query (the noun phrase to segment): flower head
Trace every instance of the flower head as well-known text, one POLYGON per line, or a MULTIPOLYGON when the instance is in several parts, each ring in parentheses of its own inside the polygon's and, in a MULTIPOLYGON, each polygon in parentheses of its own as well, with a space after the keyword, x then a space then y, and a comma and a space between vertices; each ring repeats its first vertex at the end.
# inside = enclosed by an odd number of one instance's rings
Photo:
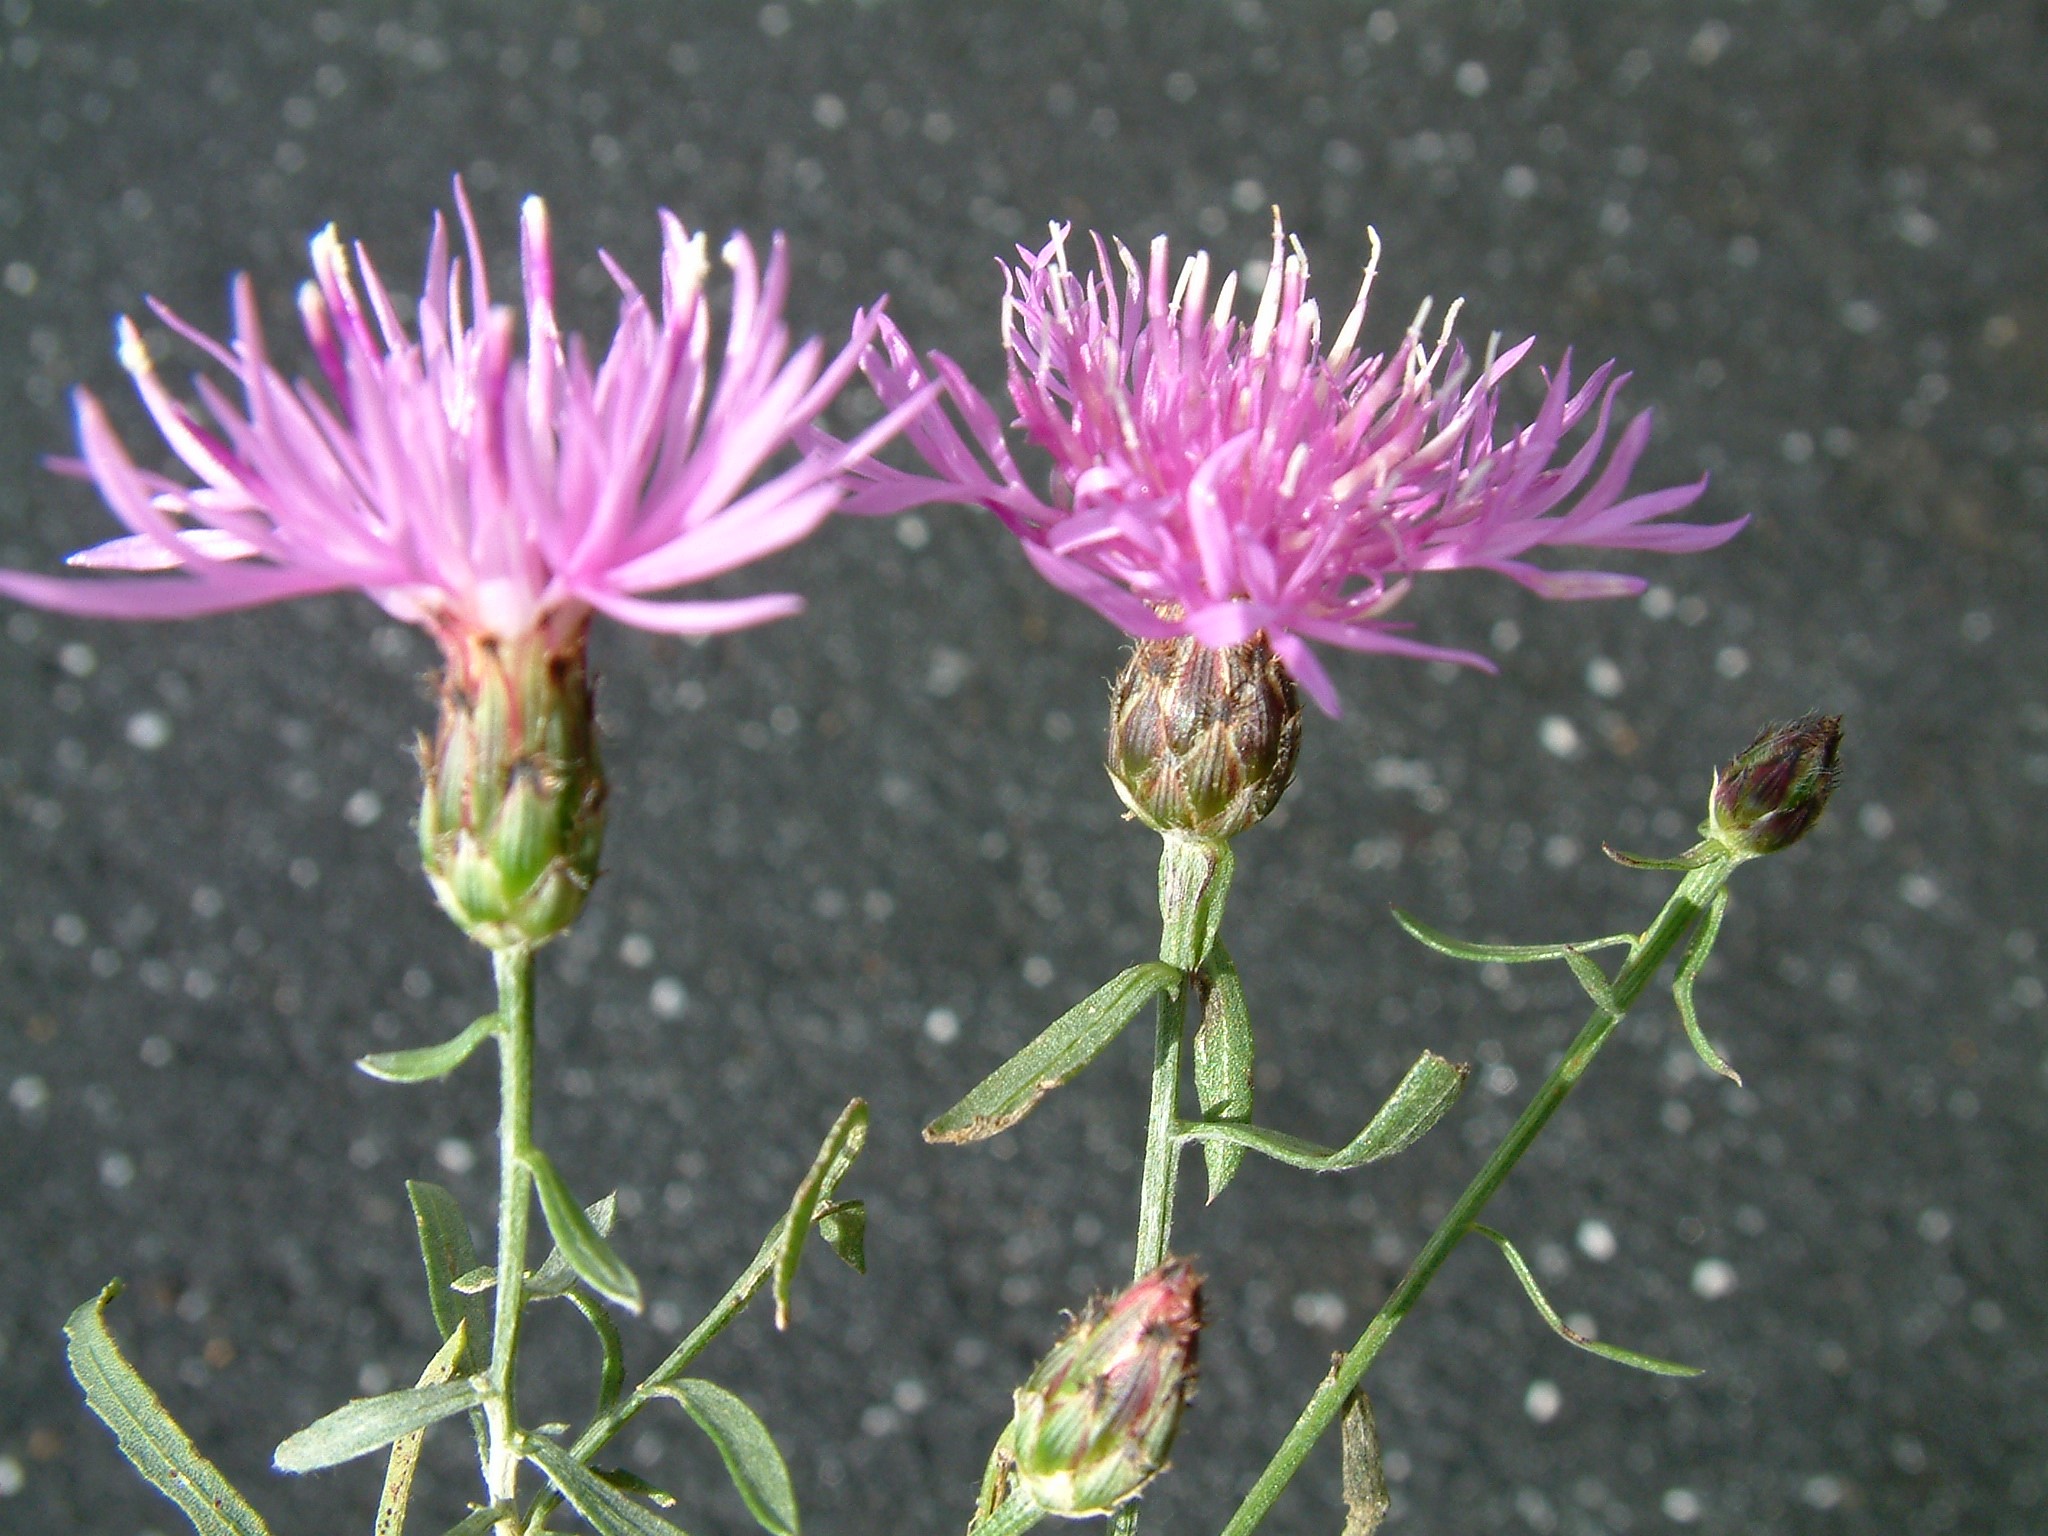
POLYGON ((1002 519, 1046 578, 1140 639, 1187 635, 1220 650, 1263 632, 1287 668, 1326 711, 1337 712, 1336 690, 1309 643, 1487 665, 1479 656, 1410 639, 1387 616, 1418 573, 1472 567, 1495 570, 1550 598, 1627 595, 1644 584, 1615 572, 1543 570, 1522 558, 1540 544, 1689 552, 1732 538, 1742 520, 1704 527, 1661 520, 1697 500, 1705 482, 1623 497, 1623 487, 1650 438, 1649 413, 1631 419, 1601 463, 1621 376, 1609 362, 1574 389, 1568 356, 1547 382, 1535 419, 1516 429, 1501 425, 1499 391, 1532 342, 1473 363, 1449 335, 1425 343, 1418 320, 1390 355, 1357 353, 1374 267, 1332 342, 1325 344, 1303 254, 1276 220, 1270 272, 1249 325, 1235 317, 1237 275, 1224 276, 1212 300, 1210 257, 1198 252, 1172 277, 1163 236, 1143 266, 1126 247, 1095 241, 1097 270, 1084 276, 1069 267, 1066 227, 1006 271, 1003 323, 1011 398, 1024 433, 1054 460, 1050 495, 1041 498, 1020 476, 995 411, 942 354, 921 360, 886 320, 863 367, 888 402, 908 401, 936 374, 960 420, 933 409, 906 429, 931 471, 928 475, 863 463, 854 507, 878 512, 941 499, 981 505, 1002 519), (1566 438, 1584 425, 1584 441, 1554 465, 1566 438))
POLYGON ((468 198, 456 184, 466 255, 450 255, 447 226, 436 216, 414 336, 363 249, 346 250, 330 226, 312 241, 313 278, 299 292, 299 311, 326 387, 287 378, 272 361, 247 276, 233 283, 234 340, 222 345, 159 305, 155 312, 237 381, 240 403, 202 377, 195 411, 165 388, 133 322, 119 322, 119 354, 164 438, 198 483, 188 485, 139 469, 115 435, 99 402, 82 389, 75 398, 83 460, 68 467, 91 478, 130 534, 72 555, 70 564, 116 575, 79 579, 0 571, 0 593, 63 612, 121 618, 184 617, 242 608, 309 593, 355 588, 440 637, 515 639, 546 628, 577 632, 594 610, 643 628, 683 634, 724 631, 791 614, 802 602, 789 593, 720 601, 660 601, 648 597, 732 570, 800 539, 843 501, 843 471, 901 423, 899 413, 833 454, 814 455, 748 487, 766 462, 815 419, 850 375, 877 321, 869 317, 829 365, 815 338, 792 350, 781 312, 790 270, 779 235, 763 271, 748 240, 735 234, 722 251, 733 280, 730 318, 716 365, 705 242, 664 210, 658 304, 605 257, 622 297, 617 331, 602 360, 557 326, 547 210, 536 197, 522 207, 525 350, 511 309, 493 303, 468 198))
POLYGON ((1842 717, 1812 712, 1788 723, 1767 725, 1747 748, 1717 772, 1703 833, 1739 857, 1752 857, 1779 851, 1801 838, 1820 816, 1838 782, 1842 717))

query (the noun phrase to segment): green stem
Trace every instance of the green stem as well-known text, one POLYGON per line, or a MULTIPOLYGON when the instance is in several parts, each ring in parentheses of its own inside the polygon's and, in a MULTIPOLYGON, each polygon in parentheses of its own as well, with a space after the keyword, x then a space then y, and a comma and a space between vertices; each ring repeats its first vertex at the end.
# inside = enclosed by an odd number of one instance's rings
MULTIPOLYGON (((585 1465, 654 1398, 657 1386, 675 1379, 745 1308, 771 1277, 786 1217, 769 1234, 747 1269, 735 1280, 710 1312, 633 1391, 600 1413, 573 1443, 570 1454, 585 1465)), ((523 1527, 530 1536, 540 1531, 548 1516, 561 1501, 552 1489, 538 1497, 523 1527)))
POLYGON ((1728 878, 1734 861, 1719 860, 1688 873, 1649 929, 1638 938, 1612 986, 1612 1007, 1598 1007, 1506 1136, 1428 1240, 1404 1276, 1332 1375, 1319 1387, 1220 1535, 1250 1536, 1323 1434, 1338 1419, 1345 1403, 1400 1322, 1415 1305, 1433 1277, 1571 1091, 1614 1029, 1728 878))
POLYGON ((497 1038, 502 1073, 498 1155, 500 1180, 494 1326, 483 1408, 490 1442, 484 1476, 491 1504, 507 1512, 498 1523, 499 1536, 517 1536, 520 1526, 515 1512, 520 1448, 516 1403, 516 1359, 525 1295, 525 1258, 533 1182, 526 1158, 532 1147, 533 959, 530 949, 515 947, 493 951, 499 1001, 497 1038))
POLYGON ((1139 1219, 1133 1277, 1140 1278, 1165 1263, 1169 1250, 1180 1147, 1176 1140, 1183 1038, 1189 995, 1195 984, 1194 976, 1184 974, 1177 986, 1159 995, 1145 1156, 1141 1175, 1139 1219))

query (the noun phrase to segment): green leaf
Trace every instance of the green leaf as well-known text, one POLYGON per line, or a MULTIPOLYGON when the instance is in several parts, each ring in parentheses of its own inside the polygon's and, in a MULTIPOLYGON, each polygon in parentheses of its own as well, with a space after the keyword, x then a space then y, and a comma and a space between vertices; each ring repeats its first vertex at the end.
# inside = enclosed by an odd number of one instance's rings
POLYGON ((1610 980, 1597 964, 1575 947, 1567 950, 1563 957, 1574 975, 1596 1008, 1608 1013, 1618 1015, 1623 1011, 1614 994, 1610 980))
POLYGON ((1711 952, 1728 904, 1728 891, 1723 887, 1716 892, 1682 956, 1673 987, 1673 995, 1687 1036, 1700 1059, 1709 1069, 1739 1085, 1743 1081, 1707 1040, 1697 1018, 1693 990, 1699 972, 1711 952))
POLYGON ((1165 832, 1159 870, 1159 897, 1162 919, 1160 961, 1182 973, 1192 973, 1204 963, 1219 930, 1234 869, 1234 855, 1227 842, 1186 833, 1165 832))
MULTIPOLYGON (((567 1295, 575 1284, 577 1273, 563 1249, 559 1245, 552 1249, 542 1264, 527 1276, 526 1293, 532 1299, 567 1295)), ((615 1191, 583 1209, 593 1230, 602 1238, 610 1238, 616 1217, 616 1195, 615 1191)))
POLYGON ((481 1395, 475 1383, 466 1379, 433 1386, 408 1388, 350 1402, 287 1438, 273 1452, 273 1465, 282 1472, 304 1473, 337 1465, 391 1444, 394 1440, 479 1404, 481 1395))
POLYGON ((598 1415, 607 1414, 617 1402, 622 1392, 624 1371, 622 1340, 616 1326, 602 1303, 579 1287, 567 1292, 568 1298, 590 1325, 600 1341, 602 1357, 598 1404, 598 1415))
POLYGON ((600 1294, 637 1313, 642 1309, 641 1285, 576 1201, 547 1155, 536 1148, 528 1150, 523 1159, 533 1175, 544 1217, 556 1244, 576 1274, 600 1294))
MULTIPOLYGON (((1216 1123, 1242 1123, 1248 1121, 1253 1111, 1255 1045, 1240 976, 1222 942, 1214 943, 1204 964, 1205 992, 1201 1020, 1193 1040, 1194 1076, 1203 1118, 1216 1123)), ((1203 1145, 1208 1181, 1208 1200, 1212 1202, 1237 1173, 1246 1149, 1223 1141, 1203 1145)))
POLYGON ((523 1453, 600 1536, 683 1536, 679 1527, 641 1505, 578 1462, 563 1447, 543 1438, 529 1437, 523 1453))
MULTIPOLYGON (((375 1536, 402 1536, 415 1474, 424 1439, 424 1429, 399 1437, 392 1445, 374 1527, 375 1536)), ((467 1327, 464 1323, 447 1339, 415 1383, 422 1388, 450 1382, 465 1351, 467 1327)))
POLYGON ((1342 1456, 1342 1494, 1347 1514, 1342 1536, 1374 1536, 1389 1511, 1391 1502, 1383 1467, 1380 1441, 1370 1401, 1362 1389, 1354 1390, 1344 1404, 1341 1426, 1342 1456))
POLYGON ((595 1467, 591 1470, 599 1479, 624 1492, 644 1498, 662 1509, 673 1508, 678 1502, 674 1495, 626 1469, 609 1467, 595 1467))
POLYGON ((1646 870, 1691 871, 1727 855, 1718 843, 1706 840, 1681 855, 1669 859, 1638 855, 1622 851, 1603 843, 1602 851, 1611 860, 1625 867, 1646 870))
POLYGON ((1567 1326, 1544 1296, 1527 1264, 1511 1242, 1498 1231, 1475 1223, 1469 1230, 1494 1242, 1501 1250, 1533 1305, 1552 1330, 1569 1343, 1608 1360, 1661 1376, 1687 1378, 1703 1375, 1702 1369, 1669 1361, 1591 1339, 1567 1326))
POLYGON ((855 1098, 843 1110, 828 1133, 812 1165, 796 1191, 779 1236, 773 1272, 773 1289, 777 1330, 788 1328, 790 1296, 801 1255, 811 1224, 866 1143, 869 1113, 865 1100, 855 1098))
POLYGON ((1370 1122, 1343 1148, 1331 1149, 1298 1137, 1250 1125, 1204 1122, 1181 1122, 1176 1134, 1179 1141, 1223 1142, 1256 1151, 1292 1166, 1318 1172, 1340 1172, 1393 1155, 1412 1144, 1436 1124, 1460 1094, 1470 1069, 1425 1051, 1370 1122))
POLYGON ((407 1181, 406 1189, 414 1212, 428 1285, 430 1308, 441 1337, 447 1339, 466 1323, 467 1344, 460 1374, 474 1374, 484 1368, 493 1322, 490 1307, 476 1297, 460 1294, 452 1288, 452 1281, 479 1268, 468 1224, 451 1192, 427 1181, 407 1181))
POLYGON ((87 1405, 115 1434, 120 1451, 143 1476, 180 1508, 201 1536, 270 1536, 260 1516, 197 1449, 123 1355, 104 1323, 104 1308, 120 1293, 120 1281, 110 1282, 97 1297, 74 1310, 65 1324, 68 1365, 84 1392, 87 1405))
POLYGON ((1425 924, 1399 909, 1393 909, 1393 917, 1409 934, 1428 947, 1455 958, 1477 962, 1524 963, 1568 958, 1574 954, 1636 943, 1636 936, 1628 934, 1613 935, 1594 940, 1566 943, 1523 945, 1493 945, 1473 943, 1455 938, 1425 924))
POLYGON ((856 1200, 836 1203, 819 1209, 816 1219, 818 1230, 842 1261, 859 1273, 865 1275, 865 1240, 867 1217, 864 1202, 856 1200))
POLYGON ((799 1536, 799 1517, 792 1483, 783 1459, 764 1423, 742 1400, 727 1390, 705 1380, 687 1378, 662 1385, 657 1392, 681 1405, 716 1445, 737 1491, 758 1523, 773 1536, 799 1536))
POLYGON ((981 1082, 966 1097, 924 1129, 925 1140, 940 1143, 966 1143, 988 1138, 1020 1122, 1049 1091, 1073 1079, 1114 1039, 1148 1000, 1165 989, 1182 984, 1182 972, 1163 962, 1147 962, 1129 968, 1076 1005, 981 1082))
POLYGON ((356 1062, 357 1067, 368 1075, 390 1082, 413 1083, 435 1080, 450 1074, 495 1033, 499 1017, 494 1013, 478 1018, 458 1035, 438 1045, 366 1056, 356 1062))
POLYGON ((476 1509, 456 1525, 446 1532, 444 1536, 483 1536, 496 1524, 501 1512, 495 1505, 476 1509))

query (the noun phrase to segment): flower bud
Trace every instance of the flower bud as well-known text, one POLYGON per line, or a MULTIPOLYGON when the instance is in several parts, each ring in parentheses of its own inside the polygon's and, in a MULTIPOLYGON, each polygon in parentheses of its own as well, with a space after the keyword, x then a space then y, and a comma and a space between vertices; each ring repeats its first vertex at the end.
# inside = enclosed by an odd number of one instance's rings
POLYGON ((1301 730, 1301 710, 1297 687, 1262 633, 1241 644, 1216 650, 1190 637, 1136 641, 1131 658, 1113 685, 1107 768, 1122 799, 1137 818, 1158 831, 1181 831, 1227 840, 1270 813, 1291 781, 1301 730))
POLYGON ((1746 750, 1717 772, 1704 833, 1741 858, 1776 852, 1799 839, 1819 817, 1834 787, 1841 734, 1840 717, 1815 712, 1787 724, 1767 726, 1746 750))
POLYGON ((1104 1514, 1137 1495, 1164 1467, 1185 1403, 1194 1388, 1197 1334, 1200 1326, 1200 1280, 1187 1260, 1171 1260, 1107 1303, 1091 1306, 1016 1392, 1011 1435, 1015 1486, 1046 1513, 1075 1518, 1104 1514))
POLYGON ((424 787, 418 828, 423 865, 441 906, 472 938, 494 949, 537 945, 565 930, 576 918, 598 871, 606 789, 597 754, 586 650, 587 623, 579 621, 565 632, 543 628, 510 640, 478 633, 445 633, 439 721, 434 737, 419 742, 424 787))

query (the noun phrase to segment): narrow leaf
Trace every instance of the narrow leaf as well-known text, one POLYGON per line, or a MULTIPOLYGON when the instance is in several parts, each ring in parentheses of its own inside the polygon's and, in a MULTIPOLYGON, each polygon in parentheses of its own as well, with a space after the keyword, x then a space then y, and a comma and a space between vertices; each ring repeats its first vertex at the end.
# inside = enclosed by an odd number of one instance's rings
POLYGON ((679 1527, 636 1502, 574 1459, 564 1448, 549 1440, 532 1436, 526 1443, 524 1455, 600 1536, 682 1536, 679 1527))
POLYGON ((1574 975, 1596 1008, 1612 1014, 1621 1013, 1609 979, 1599 966, 1575 947, 1567 950, 1563 957, 1574 975))
POLYGON ((869 1114, 865 1101, 855 1098, 844 1108, 826 1137, 811 1167, 795 1193, 780 1234, 773 1274, 773 1288, 777 1330, 788 1328, 790 1298, 800 1258, 812 1222, 865 1144, 869 1114))
POLYGON ((1146 962, 1127 969, 1067 1012, 980 1083, 956 1105, 925 1128, 924 1137, 929 1142, 966 1143, 988 1138, 1020 1122, 1049 1091, 1073 1079, 1113 1040, 1147 1001, 1164 989, 1181 984, 1182 972, 1162 962, 1146 962))
POLYGON ((495 1525, 501 1514, 500 1509, 494 1506, 486 1506, 474 1510, 455 1526, 449 1529, 443 1536, 483 1536, 495 1525))
POLYGON ((673 1508, 678 1502, 674 1495, 625 1469, 608 1467, 597 1467, 592 1469, 595 1476, 621 1491, 641 1497, 663 1509, 673 1508))
POLYGON ((1739 1085, 1743 1081, 1708 1041, 1698 1021, 1693 994, 1696 979, 1715 942, 1728 902, 1728 891, 1724 887, 1717 891, 1684 951, 1673 986, 1673 995, 1687 1036, 1701 1060, 1709 1069, 1739 1085))
POLYGON ((495 1013, 477 1019, 458 1035, 438 1045, 365 1056, 356 1062, 357 1067, 368 1075, 390 1082, 413 1083, 435 1080, 450 1074, 495 1032, 499 1020, 495 1013))
POLYGON ((1477 962, 1524 963, 1568 958, 1571 954, 1636 943, 1635 935, 1617 934, 1594 940, 1567 943, 1520 945, 1487 945, 1460 940, 1428 926, 1399 909, 1393 909, 1393 917, 1409 934, 1428 947, 1455 958, 1477 962))
POLYGON ((566 1295, 598 1336, 602 1353, 598 1406, 598 1415, 608 1413, 617 1402, 623 1389, 624 1366, 622 1341, 617 1327, 601 1302, 580 1288, 573 1288, 566 1295))
POLYGON ((272 1462, 280 1472, 303 1473, 333 1466, 379 1449, 404 1436, 478 1404, 481 1396, 475 1383, 465 1379, 434 1386, 409 1388, 349 1402, 284 1440, 275 1450, 272 1462))
MULTIPOLYGON (((424 1439, 424 1429, 400 1437, 392 1443, 374 1529, 376 1536, 401 1536, 405 1525, 414 1478, 424 1439)), ((449 1382, 465 1352, 467 1327, 464 1323, 446 1340, 420 1376, 416 1385, 424 1388, 449 1382)))
MULTIPOLYGON (((1201 1020, 1193 1040, 1194 1074, 1200 1106, 1205 1120, 1220 1123, 1248 1122, 1253 1111, 1255 1045, 1240 976, 1222 942, 1214 943, 1203 967, 1206 984, 1201 1020)), ((1237 1173, 1246 1151, 1242 1147, 1221 1141, 1202 1145, 1208 1178, 1208 1200, 1212 1202, 1237 1173)))
POLYGON ((774 1536, 799 1536, 798 1508, 787 1467, 766 1426, 742 1400, 724 1388, 704 1380, 687 1378, 662 1385, 657 1391, 680 1405, 713 1441, 738 1492, 759 1524, 774 1536))
POLYGON ((1014 1448, 1015 1428, 1014 1421, 1006 1426, 997 1440, 986 1463, 974 1515, 968 1530, 973 1532, 1010 1498, 1014 1487, 1016 1463, 1014 1448))
POLYGON ((1363 1390, 1354 1390, 1346 1400, 1341 1423, 1342 1457, 1342 1494, 1347 1513, 1342 1536, 1374 1536, 1390 1508, 1390 1498, 1382 1462, 1381 1445, 1371 1405, 1363 1390))
POLYGON ((1725 857, 1725 853, 1714 843, 1702 842, 1683 854, 1669 859, 1639 855, 1623 851, 1603 843, 1602 851, 1612 861, 1629 868, 1648 870, 1689 871, 1701 867, 1719 857, 1725 857))
POLYGON ((642 1292, 638 1281, 576 1201, 546 1153, 531 1148, 524 1159, 534 1178, 543 1214, 554 1240, 572 1270, 597 1292, 638 1314, 642 1306, 642 1292))
POLYGON ((76 1308, 65 1324, 69 1367, 83 1389, 88 1407, 112 1430, 122 1453, 148 1481, 179 1507, 201 1536, 270 1536, 261 1517, 196 1448, 120 1351, 104 1321, 104 1309, 121 1290, 120 1281, 110 1282, 96 1298, 76 1308))
POLYGON ((1181 1141, 1222 1142, 1256 1151, 1289 1165, 1317 1172, 1344 1171, 1401 1152, 1439 1122, 1461 1091, 1470 1069, 1425 1051, 1372 1120, 1343 1148, 1331 1149, 1298 1137, 1251 1125, 1205 1122, 1182 1122, 1176 1134, 1181 1141))
POLYGON ((1530 1269, 1512 1243, 1498 1231, 1475 1223, 1469 1231, 1486 1238, 1498 1245, 1531 1302, 1544 1320, 1559 1336, 1577 1347, 1617 1363, 1662 1376, 1688 1378, 1703 1375, 1702 1369, 1673 1362, 1591 1339, 1569 1327, 1547 1301, 1530 1269))
POLYGON ((496 1274, 494 1269, 480 1265, 454 1278, 449 1283, 451 1289, 464 1296, 484 1294, 496 1286, 496 1274))
MULTIPOLYGON (((527 1277, 526 1291, 530 1297, 537 1298, 560 1296, 568 1293, 577 1279, 576 1272, 562 1248, 558 1246, 552 1249, 542 1264, 527 1277)), ((609 1239, 616 1219, 616 1195, 615 1191, 583 1209, 592 1227, 600 1237, 609 1239)))
POLYGON ((820 1208, 816 1219, 819 1232, 832 1247, 841 1260, 858 1273, 865 1275, 865 1240, 867 1217, 864 1201, 847 1201, 820 1208))
POLYGON ((1218 932, 1234 870, 1234 854, 1226 841, 1183 833, 1164 833, 1159 872, 1159 899, 1162 916, 1161 961, 1185 974, 1201 968, 1218 932))
POLYGON ((452 1286, 453 1280, 479 1268, 468 1224, 452 1194, 443 1187, 426 1181, 407 1181, 406 1190, 415 1215, 433 1317, 442 1338, 447 1339, 466 1323, 467 1344, 460 1374, 472 1374, 483 1369, 493 1322, 489 1306, 474 1296, 459 1294, 452 1286))

